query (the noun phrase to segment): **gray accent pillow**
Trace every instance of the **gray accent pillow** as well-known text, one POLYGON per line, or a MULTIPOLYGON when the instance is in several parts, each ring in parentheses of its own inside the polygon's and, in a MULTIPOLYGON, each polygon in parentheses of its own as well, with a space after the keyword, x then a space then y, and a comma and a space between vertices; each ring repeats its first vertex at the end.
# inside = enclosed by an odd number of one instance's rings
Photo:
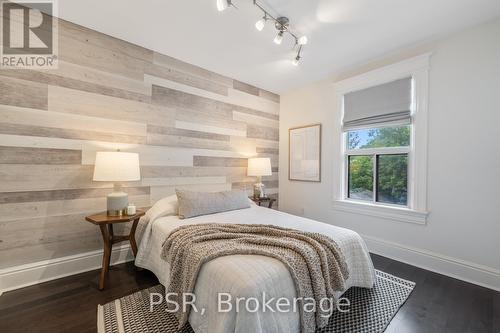
POLYGON ((204 192, 196 192, 181 190, 176 190, 178 201, 178 212, 179 218, 184 219, 192 217, 211 214, 239 209, 250 208, 249 200, 245 191, 204 192))

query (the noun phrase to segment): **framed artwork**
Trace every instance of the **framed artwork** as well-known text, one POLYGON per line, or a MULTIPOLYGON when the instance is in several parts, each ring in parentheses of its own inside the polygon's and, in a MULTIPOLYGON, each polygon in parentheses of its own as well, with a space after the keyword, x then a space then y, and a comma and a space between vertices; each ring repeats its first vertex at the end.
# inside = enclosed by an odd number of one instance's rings
POLYGON ((313 125, 304 126, 289 129, 289 180, 296 181, 321 182, 321 124, 315 124, 313 125))

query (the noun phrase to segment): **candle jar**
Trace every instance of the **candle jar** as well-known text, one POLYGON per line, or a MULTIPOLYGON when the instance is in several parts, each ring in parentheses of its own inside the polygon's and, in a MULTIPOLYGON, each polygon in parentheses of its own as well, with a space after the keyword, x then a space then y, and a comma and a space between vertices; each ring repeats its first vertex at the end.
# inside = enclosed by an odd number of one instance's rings
POLYGON ((129 204, 127 208, 127 215, 132 216, 130 215, 135 215, 136 213, 136 206, 133 204, 129 204))

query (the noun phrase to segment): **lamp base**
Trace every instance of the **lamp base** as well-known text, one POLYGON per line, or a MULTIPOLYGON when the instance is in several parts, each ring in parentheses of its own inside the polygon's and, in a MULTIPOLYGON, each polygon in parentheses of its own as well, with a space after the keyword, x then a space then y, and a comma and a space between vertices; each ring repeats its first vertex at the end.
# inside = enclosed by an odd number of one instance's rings
POLYGON ((254 184, 254 198, 265 198, 266 196, 265 190, 265 186, 263 183, 259 182, 259 183, 254 184))
POLYGON ((107 196, 107 216, 121 216, 126 215, 128 203, 128 194, 122 191, 120 186, 115 184, 114 191, 107 196))

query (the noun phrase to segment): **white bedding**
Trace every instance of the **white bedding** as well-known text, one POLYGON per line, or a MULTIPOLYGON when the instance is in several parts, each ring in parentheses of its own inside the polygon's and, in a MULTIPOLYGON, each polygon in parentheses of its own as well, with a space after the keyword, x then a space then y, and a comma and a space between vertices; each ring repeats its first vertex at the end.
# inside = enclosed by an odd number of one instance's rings
MULTIPOLYGON (((278 260, 270 257, 251 255, 234 255, 217 258, 205 264, 199 272, 195 290, 196 300, 195 306, 199 309, 206 309, 205 313, 191 311, 189 321, 196 333, 300 333, 300 314, 296 312, 279 313, 267 311, 249 312, 241 308, 239 312, 217 313, 217 293, 226 291, 235 297, 256 297, 261 300, 263 291, 270 297, 285 297, 291 299, 296 297, 294 282, 287 268, 278 260)), ((291 215, 252 204, 252 208, 203 216, 182 220, 175 216, 165 216, 151 221, 143 233, 137 257, 135 261, 136 265, 152 271, 163 285, 169 287, 169 264, 160 257, 162 244, 173 229, 186 224, 213 223, 270 224, 312 232, 319 232, 329 236, 336 241, 344 253, 349 269, 350 276, 347 282, 347 289, 352 286, 369 288, 373 287, 375 280, 374 268, 364 241, 358 234, 350 230, 291 215)))

